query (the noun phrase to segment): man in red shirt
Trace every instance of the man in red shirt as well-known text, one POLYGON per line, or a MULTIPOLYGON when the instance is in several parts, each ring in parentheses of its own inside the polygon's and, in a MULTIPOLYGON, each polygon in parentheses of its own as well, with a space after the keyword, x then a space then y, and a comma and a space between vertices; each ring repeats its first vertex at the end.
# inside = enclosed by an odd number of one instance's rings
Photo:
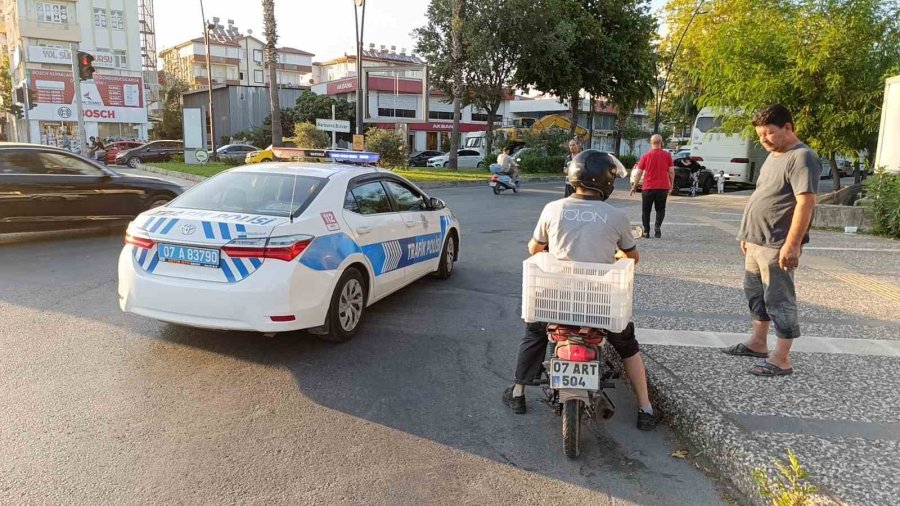
MULTIPOLYGON (((649 239, 650 221, 651 210, 655 207, 656 213, 654 238, 661 238, 661 227, 665 214, 666 200, 673 187, 674 181, 674 165, 671 155, 666 151, 662 149, 663 140, 660 135, 656 134, 651 137, 651 150, 644 154, 640 159, 636 167, 642 171, 643 184, 642 189, 642 222, 644 229, 644 237, 649 239)), ((634 185, 642 179, 638 177, 634 185)), ((636 188, 632 187, 632 193, 636 188)))

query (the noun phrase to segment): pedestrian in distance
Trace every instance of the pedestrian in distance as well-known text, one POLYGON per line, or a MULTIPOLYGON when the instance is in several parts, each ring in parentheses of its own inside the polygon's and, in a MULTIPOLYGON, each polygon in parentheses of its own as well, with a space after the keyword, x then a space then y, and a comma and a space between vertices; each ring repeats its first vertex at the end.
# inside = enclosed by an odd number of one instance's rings
MULTIPOLYGON (((580 140, 576 137, 569 141, 568 145, 569 153, 566 157, 564 166, 562 172, 566 175, 569 164, 582 150, 580 140)), ((574 187, 569 183, 568 178, 566 179, 564 196, 567 197, 575 193, 574 187)))
POLYGON ((637 183, 643 180, 642 189, 642 222, 644 229, 644 238, 650 238, 650 215, 654 208, 656 213, 655 219, 654 238, 661 238, 661 228, 665 215, 667 198, 674 185, 674 166, 671 154, 663 148, 663 140, 661 135, 655 134, 650 138, 651 150, 642 155, 636 167, 641 171, 634 180, 631 191, 632 196, 637 188, 637 183))
POLYGON ((768 377, 789 375, 794 373, 789 353, 794 340, 800 336, 794 277, 804 245, 809 242, 809 230, 814 209, 822 167, 817 154, 797 138, 791 112, 781 104, 774 104, 757 111, 751 120, 761 145, 770 153, 761 168, 756 187, 745 208, 738 237, 745 258, 744 289, 753 322, 753 330, 749 339, 722 350, 725 354, 758 358, 758 362, 748 370, 752 375, 768 377), (776 339, 775 349, 770 355, 768 347, 769 323, 774 324, 776 339))

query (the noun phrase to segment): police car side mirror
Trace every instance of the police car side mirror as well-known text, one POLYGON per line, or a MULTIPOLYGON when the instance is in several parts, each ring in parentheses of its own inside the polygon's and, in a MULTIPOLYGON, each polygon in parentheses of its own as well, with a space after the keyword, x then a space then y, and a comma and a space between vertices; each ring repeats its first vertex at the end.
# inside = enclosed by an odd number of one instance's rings
POLYGON ((634 239, 637 239, 642 237, 644 232, 644 228, 640 225, 635 225, 631 227, 631 234, 634 239))
POLYGON ((446 206, 444 202, 440 199, 433 197, 432 196, 429 200, 429 205, 431 209, 436 210, 444 209, 446 206))

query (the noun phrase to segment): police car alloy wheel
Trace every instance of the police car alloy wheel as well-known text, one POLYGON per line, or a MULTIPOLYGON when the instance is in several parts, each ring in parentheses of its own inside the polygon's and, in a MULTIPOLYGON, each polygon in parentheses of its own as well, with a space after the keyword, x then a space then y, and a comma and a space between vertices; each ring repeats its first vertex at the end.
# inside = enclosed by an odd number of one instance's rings
POLYGON ((326 323, 327 333, 317 336, 324 340, 332 342, 344 342, 350 340, 355 334, 358 329, 365 310, 367 294, 364 287, 362 274, 354 267, 346 270, 338 282, 333 295, 326 323))
POLYGON ((453 265, 455 261, 456 245, 454 235, 449 235, 441 255, 440 266, 436 274, 439 279, 447 279, 451 276, 453 269, 453 265))

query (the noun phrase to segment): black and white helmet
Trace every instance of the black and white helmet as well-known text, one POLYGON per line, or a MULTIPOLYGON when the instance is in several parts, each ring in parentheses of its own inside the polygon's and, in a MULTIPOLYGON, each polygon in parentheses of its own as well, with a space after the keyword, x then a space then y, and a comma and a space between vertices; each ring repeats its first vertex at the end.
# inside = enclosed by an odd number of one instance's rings
POLYGON ((616 177, 626 177, 627 171, 621 162, 613 154, 592 149, 583 151, 574 157, 567 167, 567 180, 574 188, 581 187, 599 192, 605 201, 612 194, 616 177))

